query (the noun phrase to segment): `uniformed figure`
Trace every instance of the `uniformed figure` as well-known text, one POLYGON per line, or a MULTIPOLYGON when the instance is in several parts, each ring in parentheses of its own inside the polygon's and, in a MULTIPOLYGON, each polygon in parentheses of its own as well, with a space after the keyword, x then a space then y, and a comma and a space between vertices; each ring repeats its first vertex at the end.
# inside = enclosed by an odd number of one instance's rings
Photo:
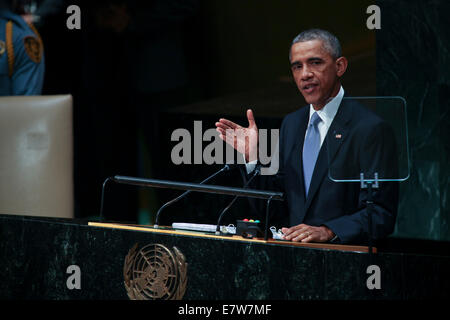
POLYGON ((14 13, 5 5, 0 4, 0 96, 25 95, 40 95, 42 91, 44 76, 45 64, 44 59, 43 44, 39 34, 32 24, 27 24, 21 16, 14 13))

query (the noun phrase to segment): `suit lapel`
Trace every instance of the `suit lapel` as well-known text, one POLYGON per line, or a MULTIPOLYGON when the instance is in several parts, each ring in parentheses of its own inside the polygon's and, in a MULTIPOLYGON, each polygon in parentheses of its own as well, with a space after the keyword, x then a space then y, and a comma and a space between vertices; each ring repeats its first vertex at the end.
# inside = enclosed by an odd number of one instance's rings
POLYGON ((329 168, 329 164, 334 158, 337 152, 345 139, 346 139, 348 131, 348 125, 351 115, 351 105, 344 99, 343 99, 336 115, 328 131, 319 153, 314 170, 305 206, 305 213, 309 209, 315 194, 319 188, 329 168))
POLYGON ((305 201, 304 182, 303 172, 302 153, 303 145, 307 127, 309 120, 309 105, 300 113, 295 131, 295 133, 292 138, 294 142, 292 148, 289 153, 288 158, 289 164, 293 169, 296 175, 295 180, 297 185, 295 190, 298 190, 301 199, 301 207, 296 208, 295 211, 299 213, 303 218, 303 212, 302 208, 305 201))
POLYGON ((295 144, 291 158, 292 166, 295 168, 299 175, 302 193, 304 196, 304 182, 303 169, 302 152, 304 141, 305 136, 309 119, 309 108, 306 108, 308 112, 304 112, 301 117, 299 124, 298 131, 295 144), (299 164, 299 159, 300 161, 300 167, 299 164))

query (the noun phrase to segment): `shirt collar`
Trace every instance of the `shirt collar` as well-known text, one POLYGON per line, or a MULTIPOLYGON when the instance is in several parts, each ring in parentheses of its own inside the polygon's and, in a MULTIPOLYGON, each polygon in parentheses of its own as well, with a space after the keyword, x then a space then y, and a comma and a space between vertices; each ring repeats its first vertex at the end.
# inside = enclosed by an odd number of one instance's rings
POLYGON ((340 104, 344 95, 344 90, 342 86, 341 86, 339 91, 337 95, 330 100, 323 108, 317 111, 313 108, 312 104, 310 104, 309 120, 312 116, 314 112, 318 112, 317 113, 328 128, 330 126, 338 110, 340 104))

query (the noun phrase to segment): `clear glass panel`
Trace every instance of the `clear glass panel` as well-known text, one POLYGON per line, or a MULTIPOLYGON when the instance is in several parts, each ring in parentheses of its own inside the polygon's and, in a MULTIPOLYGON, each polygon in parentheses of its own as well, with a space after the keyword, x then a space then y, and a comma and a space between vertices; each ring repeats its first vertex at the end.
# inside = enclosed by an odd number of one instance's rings
POLYGON ((408 146, 408 136, 406 106, 406 101, 401 97, 344 97, 332 125, 329 129, 326 140, 330 179, 337 182, 359 182, 362 178, 365 182, 384 181, 403 181, 409 178, 410 172, 410 166, 408 146))

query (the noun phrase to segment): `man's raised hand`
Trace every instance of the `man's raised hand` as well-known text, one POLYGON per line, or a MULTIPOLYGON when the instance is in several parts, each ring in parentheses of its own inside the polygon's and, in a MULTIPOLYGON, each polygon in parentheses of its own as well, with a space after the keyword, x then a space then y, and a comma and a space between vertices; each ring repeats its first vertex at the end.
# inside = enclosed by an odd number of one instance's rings
POLYGON ((252 110, 248 109, 246 114, 248 121, 248 127, 243 127, 229 120, 221 118, 218 122, 215 123, 216 129, 219 133, 219 137, 239 152, 245 156, 246 162, 257 160, 258 136, 258 129, 256 125, 252 110))

